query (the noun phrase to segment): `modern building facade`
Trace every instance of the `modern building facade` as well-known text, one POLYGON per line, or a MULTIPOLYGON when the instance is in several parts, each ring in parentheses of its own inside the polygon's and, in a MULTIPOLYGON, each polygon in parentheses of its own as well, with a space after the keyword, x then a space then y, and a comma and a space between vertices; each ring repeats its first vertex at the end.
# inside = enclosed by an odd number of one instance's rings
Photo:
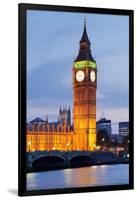
POLYGON ((111 135, 112 133, 111 120, 109 120, 105 118, 100 118, 99 122, 98 120, 96 124, 97 128, 97 132, 101 129, 105 129, 107 131, 108 135, 111 135))
POLYGON ((128 136, 129 134, 129 122, 119 122, 119 135, 124 136, 128 136))
POLYGON ((73 66, 73 72, 72 76, 73 82, 73 126, 71 120, 71 112, 70 108, 60 108, 59 112, 59 116, 57 122, 49 122, 47 117, 45 121, 38 118, 30 122, 27 126, 27 151, 31 151, 58 150, 94 150, 96 145, 96 99, 97 77, 97 67, 96 62, 93 57, 91 52, 90 43, 87 32, 86 27, 86 21, 84 21, 84 28, 82 36, 80 42, 80 46, 77 58, 75 60, 73 66))

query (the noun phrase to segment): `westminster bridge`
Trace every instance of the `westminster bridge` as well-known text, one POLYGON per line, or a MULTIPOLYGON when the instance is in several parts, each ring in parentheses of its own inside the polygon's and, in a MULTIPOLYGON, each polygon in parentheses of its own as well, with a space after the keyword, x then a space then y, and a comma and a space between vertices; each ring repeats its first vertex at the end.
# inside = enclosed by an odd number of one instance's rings
POLYGON ((101 152, 81 151, 36 151, 34 152, 27 152, 27 160, 26 158, 27 164, 26 162, 27 170, 30 171, 38 171, 63 168, 67 168, 85 166, 95 165, 104 164, 110 164, 121 163, 126 162, 118 156, 112 153, 108 152, 101 152))

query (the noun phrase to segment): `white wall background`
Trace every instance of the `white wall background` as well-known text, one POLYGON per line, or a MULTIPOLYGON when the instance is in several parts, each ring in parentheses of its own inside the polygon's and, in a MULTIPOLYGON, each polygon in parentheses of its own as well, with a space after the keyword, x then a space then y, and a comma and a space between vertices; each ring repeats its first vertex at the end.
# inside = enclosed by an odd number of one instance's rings
MULTIPOLYGON (((9 0, 3 0, 0 4, 0 199, 4 199, 8 200, 19 199, 17 195, 18 158, 18 152, 17 154, 18 144, 18 8, 17 4, 21 2, 28 3, 34 3, 53 4, 64 5, 81 6, 114 8, 129 9, 135 9, 135 35, 137 35, 137 29, 136 22, 137 14, 136 16, 137 7, 136 0, 31 0, 27 1, 9 0)), ((125 191, 107 192, 91 193, 69 194, 46 196, 25 197, 25 199, 54 199, 58 200, 69 199, 77 199, 81 200, 86 199, 94 199, 98 200, 103 198, 104 199, 109 199, 113 200, 118 199, 136 199, 135 194, 137 193, 136 180, 135 181, 135 191, 125 191)), ((135 111, 137 108, 137 92, 136 94, 137 86, 137 78, 135 81, 135 111)), ((135 122, 135 155, 137 151, 137 138, 136 136, 137 126, 135 122)), ((137 61, 135 58, 135 79, 137 74, 136 65, 137 61)), ((137 169, 136 160, 135 160, 135 177, 137 169)), ((136 49, 137 45, 135 39, 135 56, 137 52, 136 49)))

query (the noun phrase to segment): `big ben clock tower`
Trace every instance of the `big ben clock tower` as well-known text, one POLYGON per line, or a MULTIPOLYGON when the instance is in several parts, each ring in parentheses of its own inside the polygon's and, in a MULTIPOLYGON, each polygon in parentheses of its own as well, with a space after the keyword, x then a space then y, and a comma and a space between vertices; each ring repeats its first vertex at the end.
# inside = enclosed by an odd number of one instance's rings
POLYGON ((78 55, 74 62, 73 69, 73 114, 74 132, 73 149, 76 150, 94 150, 96 143, 96 98, 97 76, 97 69, 96 62, 93 57, 91 51, 90 46, 90 42, 87 33, 86 26, 86 22, 84 19, 84 29, 82 37, 80 41, 80 46, 78 55))

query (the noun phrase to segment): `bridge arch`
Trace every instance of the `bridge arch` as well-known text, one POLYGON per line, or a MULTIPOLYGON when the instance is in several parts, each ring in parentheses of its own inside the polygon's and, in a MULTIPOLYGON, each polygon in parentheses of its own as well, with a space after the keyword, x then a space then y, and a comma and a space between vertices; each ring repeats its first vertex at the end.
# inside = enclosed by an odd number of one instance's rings
POLYGON ((32 167, 33 171, 42 171, 52 169, 56 169, 65 167, 66 163, 66 162, 64 158, 60 156, 56 156, 52 155, 53 156, 41 156, 37 158, 36 157, 34 161, 33 159, 32 167))
POLYGON ((91 160, 90 156, 86 155, 75 155, 77 156, 73 156, 70 160, 70 166, 73 167, 86 166, 90 166, 92 163, 92 158, 91 160))

